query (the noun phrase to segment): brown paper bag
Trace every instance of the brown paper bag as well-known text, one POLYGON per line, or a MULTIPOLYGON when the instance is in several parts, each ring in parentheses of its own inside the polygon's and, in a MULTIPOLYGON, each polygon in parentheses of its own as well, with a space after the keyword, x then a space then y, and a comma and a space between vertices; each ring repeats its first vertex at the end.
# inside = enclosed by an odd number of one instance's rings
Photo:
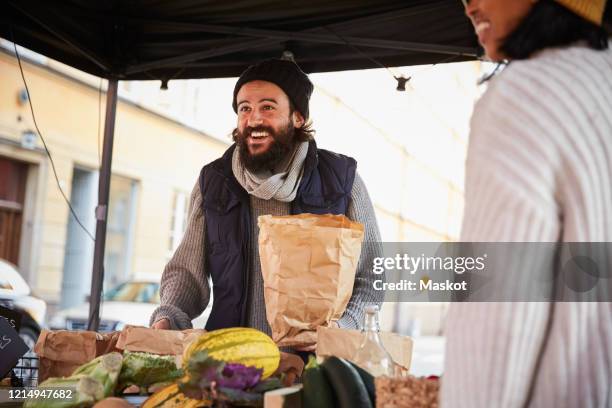
POLYGON ((206 331, 199 329, 194 329, 181 331, 152 329, 143 327, 131 326, 127 326, 122 331, 117 342, 117 347, 121 350, 125 350, 137 352, 145 352, 163 355, 176 355, 181 356, 185 347, 206 331))
POLYGON ((121 350, 117 348, 117 343, 121 333, 122 332, 117 331, 109 333, 97 334, 96 347, 96 356, 107 354, 113 352, 121 352, 121 350))
POLYGON ((110 336, 105 337, 95 332, 87 331, 53 331, 43 330, 39 337, 34 349, 39 358, 39 383, 50 377, 70 376, 77 367, 90 361, 97 356, 97 349, 99 345, 101 349, 107 347, 97 343, 108 343, 110 340, 110 336))
POLYGON ((123 350, 145 352, 163 355, 176 355, 179 361, 185 347, 206 331, 196 329, 180 331, 156 330, 143 327, 127 326, 123 331, 103 334, 90 331, 53 331, 43 330, 34 348, 39 358, 39 383, 50 377, 69 376, 78 367, 101 355, 116 351, 122 352, 123 350))
MULTIPOLYGON (((330 356, 334 356, 350 360, 352 359, 360 346, 363 339, 363 335, 360 331, 325 327, 320 327, 317 331, 317 347, 316 352, 317 356, 322 358, 330 356)), ((395 363, 401 366, 407 371, 410 369, 413 343, 410 337, 388 332, 380 332, 380 337, 383 345, 395 363)))
POLYGON ((273 340, 280 346, 302 346, 314 344, 316 340, 316 329, 340 318, 345 310, 351 296, 364 233, 363 225, 353 222, 343 215, 322 215, 303 214, 292 216, 260 216, 258 220, 259 228, 259 251, 263 278, 267 320, 271 328, 273 340))

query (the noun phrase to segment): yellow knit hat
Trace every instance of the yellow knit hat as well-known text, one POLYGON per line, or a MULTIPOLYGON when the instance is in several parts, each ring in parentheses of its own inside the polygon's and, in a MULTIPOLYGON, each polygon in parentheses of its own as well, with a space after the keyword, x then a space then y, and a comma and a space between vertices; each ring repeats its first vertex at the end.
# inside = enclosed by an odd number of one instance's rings
POLYGON ((601 25, 606 4, 606 0, 555 0, 559 3, 578 15, 595 24, 601 25))

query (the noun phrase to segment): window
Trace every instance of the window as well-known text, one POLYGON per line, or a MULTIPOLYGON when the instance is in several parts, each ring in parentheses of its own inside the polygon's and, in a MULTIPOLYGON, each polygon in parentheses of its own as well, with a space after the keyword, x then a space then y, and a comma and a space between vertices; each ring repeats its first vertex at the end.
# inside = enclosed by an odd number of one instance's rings
POLYGON ((172 255, 180 243, 184 234, 186 228, 188 212, 187 197, 187 193, 183 192, 175 192, 174 196, 172 214, 171 226, 169 244, 168 251, 169 249, 169 256, 173 256, 172 255))
POLYGON ((132 266, 132 253, 136 212, 135 208, 136 204, 137 184, 136 180, 121 176, 116 175, 112 175, 109 201, 105 259, 105 283, 106 287, 111 287, 130 278, 132 275, 131 264, 132 266))

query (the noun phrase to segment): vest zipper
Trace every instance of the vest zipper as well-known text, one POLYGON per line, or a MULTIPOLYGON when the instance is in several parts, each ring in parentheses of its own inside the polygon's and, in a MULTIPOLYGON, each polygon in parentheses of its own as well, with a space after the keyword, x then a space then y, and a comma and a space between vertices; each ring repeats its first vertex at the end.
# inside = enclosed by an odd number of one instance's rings
POLYGON ((245 264, 245 274, 243 277, 243 292, 241 298, 241 310, 240 327, 247 327, 248 323, 248 317, 247 315, 249 286, 250 270, 250 251, 252 250, 251 245, 251 239, 250 223, 252 222, 251 218, 250 209, 250 202, 246 206, 249 217, 248 215, 247 223, 242 226, 247 225, 249 226, 246 234, 243 234, 246 236, 246 240, 245 244, 243 248, 243 257, 245 264))

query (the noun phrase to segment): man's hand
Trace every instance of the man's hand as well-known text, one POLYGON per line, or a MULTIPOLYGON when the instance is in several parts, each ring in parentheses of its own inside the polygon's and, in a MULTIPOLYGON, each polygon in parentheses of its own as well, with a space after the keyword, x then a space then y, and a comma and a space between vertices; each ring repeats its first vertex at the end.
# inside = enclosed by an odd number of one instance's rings
POLYGON ((283 382, 283 386, 291 386, 295 381, 295 379, 301 376, 304 367, 304 363, 300 357, 294 354, 289 353, 281 352, 280 362, 278 368, 274 374, 277 375, 284 373, 285 375, 283 382))
POLYGON ((165 318, 162 319, 157 321, 150 327, 154 329, 171 330, 171 327, 169 319, 165 318))

